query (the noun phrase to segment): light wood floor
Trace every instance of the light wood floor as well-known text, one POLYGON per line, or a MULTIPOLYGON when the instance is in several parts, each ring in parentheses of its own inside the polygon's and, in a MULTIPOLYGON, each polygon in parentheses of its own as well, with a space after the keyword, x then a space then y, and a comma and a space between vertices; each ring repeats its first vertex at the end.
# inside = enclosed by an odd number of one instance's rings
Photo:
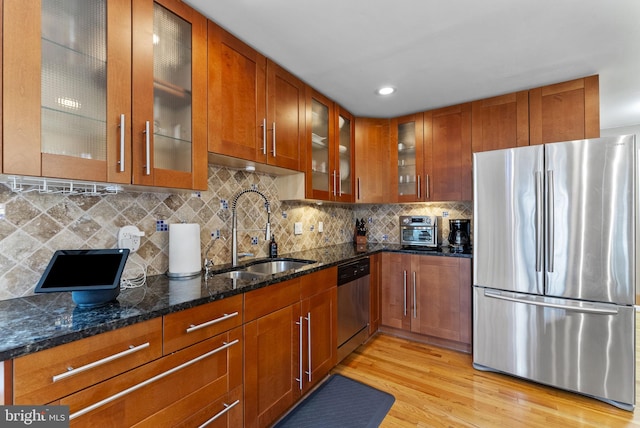
POLYGON ((340 363, 333 371, 390 393, 397 398, 380 427, 542 427, 546 428, 601 427, 640 427, 640 405, 634 413, 621 410, 600 401, 504 375, 473 370, 471 355, 413 342, 383 334, 378 334, 340 363))

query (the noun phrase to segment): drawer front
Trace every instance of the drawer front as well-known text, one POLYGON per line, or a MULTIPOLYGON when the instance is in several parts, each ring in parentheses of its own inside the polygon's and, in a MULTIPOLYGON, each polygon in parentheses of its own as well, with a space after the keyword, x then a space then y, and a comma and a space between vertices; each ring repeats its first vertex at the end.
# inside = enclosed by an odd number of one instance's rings
POLYGON ((242 386, 242 327, 230 331, 191 346, 60 400, 60 405, 70 405, 71 426, 115 426, 120 427, 141 426, 156 427, 173 426, 193 415, 194 410, 203 408, 213 401, 226 395, 229 391, 242 386))
POLYGON ((164 339, 163 344, 165 356, 166 355, 236 327, 242 325, 242 295, 235 296, 171 314, 165 316, 163 320, 164 324, 164 339))
POLYGON ((162 357, 162 319, 158 318, 90 337, 14 359, 14 404, 45 404, 158 358, 162 357))
POLYGON ((311 274, 301 277, 301 300, 303 300, 329 289, 332 287, 337 285, 337 267, 332 267, 327 269, 321 270, 311 274))
POLYGON ((300 277, 255 290, 244 294, 244 322, 246 323, 300 301, 300 277))

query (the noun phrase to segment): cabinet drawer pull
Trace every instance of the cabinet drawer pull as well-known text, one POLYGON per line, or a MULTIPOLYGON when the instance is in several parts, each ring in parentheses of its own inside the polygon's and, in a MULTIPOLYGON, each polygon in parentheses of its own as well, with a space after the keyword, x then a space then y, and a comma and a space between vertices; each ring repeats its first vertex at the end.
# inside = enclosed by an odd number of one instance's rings
POLYGON ((232 318, 239 315, 238 311, 228 314, 225 313, 223 316, 213 320, 197 325, 190 325, 190 327, 186 329, 186 332, 189 333, 206 327, 226 320, 232 318))
POLYGON ((120 160, 118 161, 120 173, 125 171, 125 114, 120 114, 120 122, 119 126, 120 134, 120 160))
POLYGON ((263 118, 262 126, 263 134, 263 144, 262 149, 263 155, 267 156, 267 131, 266 118, 263 118))
POLYGON ((236 401, 230 404, 223 403, 224 409, 205 422, 201 425, 200 424, 199 428, 202 428, 208 425, 229 411, 240 402, 240 400, 236 400, 236 401))
POLYGON ((276 155, 276 122, 273 122, 272 135, 272 140, 273 138, 272 145, 272 150, 273 156, 275 159, 276 155))
POLYGON ((430 183, 429 176, 427 173, 425 176, 425 183, 426 191, 425 189, 426 195, 426 199, 430 199, 430 183))
POLYGON ((296 325, 299 325, 299 376, 295 379, 299 384, 299 389, 302 390, 303 388, 303 318, 301 315, 298 322, 296 322, 296 325))
POLYGON ((54 383, 56 382, 85 371, 101 365, 115 360, 134 353, 139 351, 150 346, 149 342, 136 346, 130 345, 129 349, 116 354, 114 354, 104 358, 85 365, 81 366, 77 368, 69 367, 67 372, 52 376, 52 380, 54 383))
POLYGON ((145 135, 145 159, 146 163, 144 166, 146 175, 150 175, 151 174, 150 169, 150 162, 151 164, 150 155, 150 122, 146 120, 145 125, 145 129, 143 132, 145 135))
POLYGON ((416 273, 414 270, 413 275, 413 317, 417 319, 417 302, 416 283, 416 273))
POLYGON ((307 339, 308 347, 307 351, 308 353, 308 370, 306 373, 308 377, 308 382, 312 382, 312 362, 311 358, 312 354, 312 346, 311 339, 312 341, 311 326, 311 312, 308 312, 306 317, 307 323, 307 331, 308 341, 307 339))
POLYGON ((223 342, 223 345, 213 350, 199 356, 182 364, 164 372, 126 389, 82 409, 70 415, 69 420, 73 419, 83 415, 105 405, 154 382, 183 369, 210 356, 239 343, 239 339, 236 339, 230 342, 223 342))

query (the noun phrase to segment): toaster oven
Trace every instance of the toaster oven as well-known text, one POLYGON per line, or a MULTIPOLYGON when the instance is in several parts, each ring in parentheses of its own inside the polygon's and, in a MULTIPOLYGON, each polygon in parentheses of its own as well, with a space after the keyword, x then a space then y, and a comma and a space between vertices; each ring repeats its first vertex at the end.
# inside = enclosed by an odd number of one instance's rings
POLYGON ((400 226, 400 245, 407 247, 427 247, 424 249, 437 249, 441 241, 441 233, 437 216, 400 216, 399 220, 400 226))

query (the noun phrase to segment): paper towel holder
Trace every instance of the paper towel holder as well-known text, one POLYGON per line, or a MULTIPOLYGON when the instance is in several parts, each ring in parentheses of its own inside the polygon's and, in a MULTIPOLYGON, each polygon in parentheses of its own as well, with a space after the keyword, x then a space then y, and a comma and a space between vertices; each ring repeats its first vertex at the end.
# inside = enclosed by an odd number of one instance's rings
POLYGON ((167 277, 175 280, 188 279, 201 275, 200 224, 176 223, 169 225, 169 268, 166 273, 167 277), (181 235, 179 241, 171 238, 176 236, 179 232, 181 235), (189 235, 182 235, 186 233, 189 235))

